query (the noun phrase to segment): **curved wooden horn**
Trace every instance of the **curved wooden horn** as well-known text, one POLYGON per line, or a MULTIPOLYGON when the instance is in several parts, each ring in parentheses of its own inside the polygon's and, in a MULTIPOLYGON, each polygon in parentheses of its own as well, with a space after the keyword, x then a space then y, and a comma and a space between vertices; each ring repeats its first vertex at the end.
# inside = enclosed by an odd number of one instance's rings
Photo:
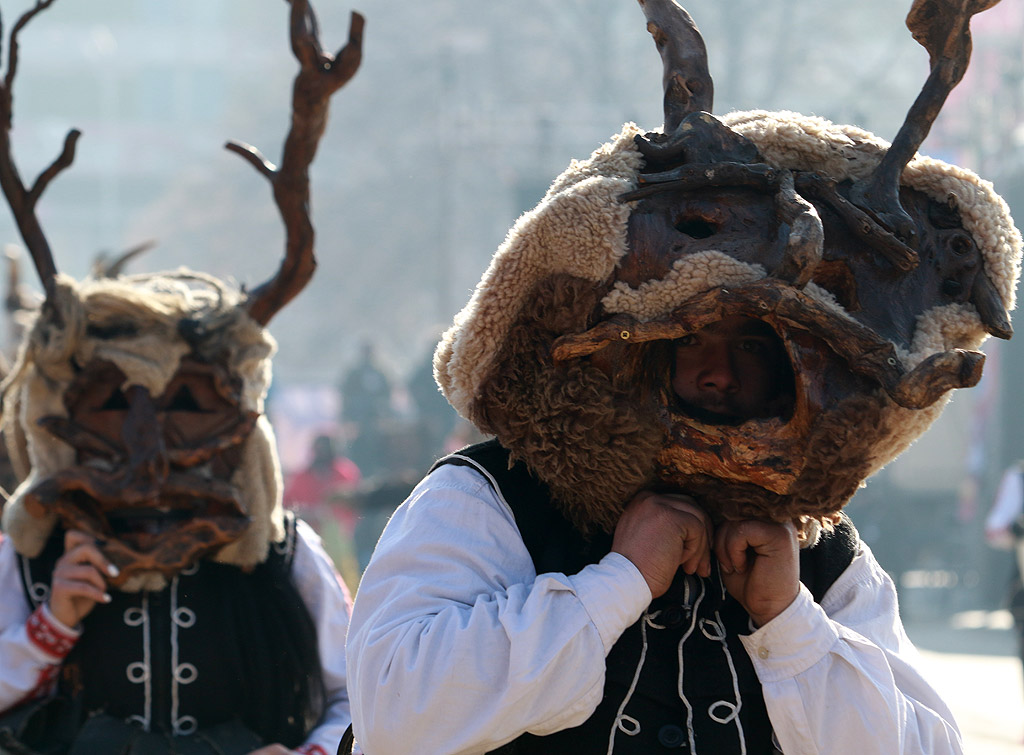
POLYGON ((1013 336, 1013 330, 1010 318, 1002 299, 984 270, 979 270, 975 277, 971 293, 970 301, 974 305, 987 332, 996 337, 1007 340, 1013 336))
POLYGON ((852 195, 858 205, 871 213, 887 228, 907 243, 914 244, 915 225, 900 203, 898 195, 902 171, 926 137, 952 89, 961 81, 969 63, 972 47, 969 24, 972 16, 997 4, 1000 0, 915 0, 906 20, 907 26, 916 40, 926 48, 930 56, 931 72, 922 90, 908 112, 907 117, 888 151, 871 176, 853 186, 852 195))
POLYGON ((271 182, 275 202, 286 228, 286 247, 284 259, 275 276, 251 291, 246 306, 251 317, 264 327, 278 311, 300 292, 312 277, 316 264, 313 247, 314 232, 309 213, 309 169, 326 126, 330 96, 348 82, 356 72, 361 62, 364 19, 359 13, 352 12, 347 44, 335 55, 325 52, 320 45, 315 15, 307 0, 291 0, 290 25, 291 48, 301 67, 293 85, 291 126, 285 141, 280 167, 273 166, 254 147, 231 141, 225 147, 242 156, 271 182))
POLYGON ((22 15, 12 29, 8 44, 7 70, 0 85, 0 186, 7 200, 23 240, 32 258, 46 295, 44 306, 53 302, 57 271, 51 250, 35 211, 36 205, 51 181, 63 170, 72 164, 80 131, 73 129, 67 134, 61 154, 39 175, 30 189, 25 187, 13 158, 10 138, 13 121, 13 84, 17 72, 19 49, 18 34, 37 14, 51 6, 55 0, 37 0, 35 6, 22 15))
POLYGON ((665 133, 671 134, 688 114, 700 111, 711 112, 713 107, 713 83, 708 67, 706 46, 700 33, 688 12, 672 0, 638 0, 648 21, 647 27, 653 38, 663 61, 663 70, 665 133))

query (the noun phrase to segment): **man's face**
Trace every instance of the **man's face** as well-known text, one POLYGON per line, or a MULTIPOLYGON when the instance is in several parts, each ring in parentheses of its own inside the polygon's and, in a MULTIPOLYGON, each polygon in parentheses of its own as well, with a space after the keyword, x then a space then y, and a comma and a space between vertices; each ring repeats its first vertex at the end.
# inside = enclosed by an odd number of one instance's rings
POLYGON ((792 372, 784 346, 770 326, 759 320, 735 314, 714 323, 695 333, 676 340, 672 387, 686 413, 700 421, 713 424, 736 424, 749 419, 782 416, 791 411, 794 391, 792 372))

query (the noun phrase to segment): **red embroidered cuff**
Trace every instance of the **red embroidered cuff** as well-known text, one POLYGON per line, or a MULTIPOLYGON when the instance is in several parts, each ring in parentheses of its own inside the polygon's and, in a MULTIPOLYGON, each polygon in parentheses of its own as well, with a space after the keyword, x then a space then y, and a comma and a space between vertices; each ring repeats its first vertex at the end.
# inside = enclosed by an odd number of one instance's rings
POLYGON ((59 661, 64 659, 77 641, 77 636, 69 634, 54 623, 46 613, 43 606, 39 606, 30 616, 26 625, 29 640, 39 649, 59 661))
POLYGON ((305 744, 295 749, 295 752, 304 755, 328 755, 328 753, 320 746, 316 744, 305 744))

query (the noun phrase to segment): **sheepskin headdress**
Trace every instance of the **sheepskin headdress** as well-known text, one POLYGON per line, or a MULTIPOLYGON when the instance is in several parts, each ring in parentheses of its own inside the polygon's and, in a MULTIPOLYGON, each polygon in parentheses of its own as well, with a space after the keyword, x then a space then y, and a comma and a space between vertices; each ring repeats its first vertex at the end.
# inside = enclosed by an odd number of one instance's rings
MULTIPOLYGON (((643 487, 668 487, 692 493, 719 518, 754 516, 808 523, 830 521, 864 479, 900 453, 938 417, 952 388, 974 385, 980 377, 983 355, 975 351, 990 333, 1006 338, 1021 261, 1021 238, 1002 199, 973 172, 916 154, 896 176, 900 210, 889 216, 862 197, 892 151, 903 150, 863 130, 789 112, 739 112, 717 119, 692 104, 687 112, 666 113, 665 130, 644 134, 632 123, 585 161, 571 163, 536 208, 520 217, 496 253, 470 300, 439 343, 434 359, 436 379, 454 408, 525 461, 580 529, 612 529, 630 496, 643 487), (748 420, 735 427, 708 424, 673 409, 669 384, 671 341, 733 313, 761 319, 777 332, 795 369, 796 406, 790 416, 748 420)), ((687 80, 687 97, 702 89, 687 80)))
MULTIPOLYGON (((3 510, 3 528, 21 554, 38 556, 59 517, 60 497, 101 494, 110 489, 120 503, 90 504, 80 522, 106 540, 118 539, 104 518, 131 505, 148 500, 153 507, 171 507, 170 498, 192 505, 207 492, 210 500, 193 519, 183 520, 200 554, 216 543, 215 560, 249 568, 265 559, 269 545, 284 536, 279 463, 271 427, 262 414, 276 343, 239 305, 239 295, 209 276, 183 272, 77 282, 59 276, 53 310, 37 313, 4 388, 3 426, 16 472, 22 481, 3 510), (121 428, 132 415, 126 398, 135 388, 153 403, 152 425, 133 431, 131 440, 121 428), (138 468, 150 465, 162 467, 139 480, 138 468), (227 494, 238 507, 234 513, 222 505, 227 494), (229 535, 217 542, 211 533, 218 528, 229 535), (139 501, 131 499, 133 485, 140 490, 139 501), (216 415, 220 424, 208 423, 216 415)), ((122 589, 155 589, 163 582, 164 573, 143 568, 127 577, 122 589)), ((176 551, 187 546, 176 541, 176 551)))

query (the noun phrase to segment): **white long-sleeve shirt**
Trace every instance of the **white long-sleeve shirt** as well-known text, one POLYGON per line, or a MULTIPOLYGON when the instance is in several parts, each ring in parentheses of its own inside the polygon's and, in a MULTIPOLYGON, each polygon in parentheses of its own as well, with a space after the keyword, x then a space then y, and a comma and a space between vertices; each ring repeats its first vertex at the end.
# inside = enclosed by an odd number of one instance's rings
MULTIPOLYGON (((346 681, 346 666, 343 645, 348 626, 350 598, 318 536, 305 522, 298 520, 296 546, 292 572, 298 590, 316 625, 326 694, 324 711, 319 722, 298 751, 312 755, 332 755, 351 721, 346 681)), ((19 572, 19 561, 8 537, 0 540, 0 636, 0 713, 25 700, 54 678, 63 658, 79 635, 77 630, 63 626, 43 607, 43 632, 30 625, 37 622, 25 597, 19 572)))
MULTIPOLYGON (((1006 470, 1001 479, 996 495, 994 503, 987 516, 985 522, 986 533, 990 538, 994 538, 1000 533, 1008 533, 1011 526, 1024 510, 1024 477, 1020 466, 1015 464, 1006 470)), ((1013 536, 1006 535, 1011 541, 1013 536)))
MULTIPOLYGON (((606 655, 624 630, 639 619, 652 599, 646 582, 630 560, 613 552, 574 575, 552 573, 537 575, 508 506, 478 471, 446 464, 423 480, 389 522, 361 581, 354 607, 347 648, 354 731, 367 755, 429 752, 434 755, 485 753, 527 732, 543 735, 583 723, 603 698, 606 655)), ((900 624, 894 585, 863 543, 859 554, 817 605, 803 586, 797 600, 778 617, 742 640, 761 682, 769 716, 783 752, 831 754, 960 753, 963 745, 949 709, 914 667, 916 652, 900 624)))

